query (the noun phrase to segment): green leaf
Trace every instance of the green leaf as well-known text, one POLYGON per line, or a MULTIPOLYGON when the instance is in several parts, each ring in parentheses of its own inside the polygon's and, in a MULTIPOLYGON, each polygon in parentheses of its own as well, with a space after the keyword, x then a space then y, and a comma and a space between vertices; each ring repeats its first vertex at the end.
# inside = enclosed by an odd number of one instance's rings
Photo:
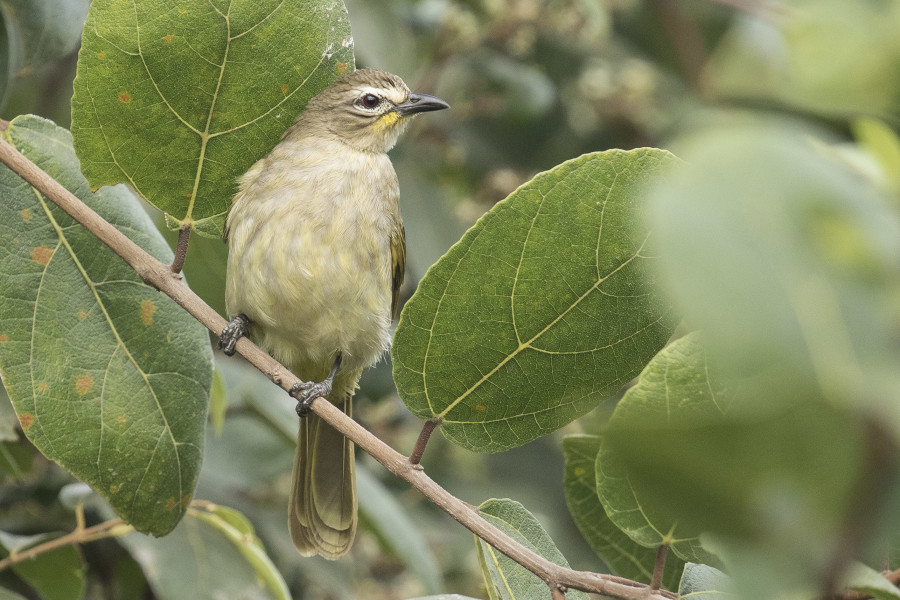
MULTIPOLYGON (((638 425, 651 423, 661 427, 669 427, 673 422, 696 424, 722 415, 728 402, 720 387, 707 377, 706 354, 695 333, 675 341, 656 356, 642 372, 638 383, 627 392, 616 408, 609 424, 610 431, 629 431, 638 425)), ((596 487, 599 498, 610 520, 636 542, 648 548, 668 544, 675 554, 685 560, 708 563, 716 560, 700 546, 699 536, 703 529, 688 526, 670 511, 660 510, 658 505, 668 502, 663 491, 648 492, 635 486, 636 476, 629 468, 627 457, 603 436, 595 463, 596 487)))
POLYGON ((290 595, 283 579, 269 558, 250 524, 242 514, 230 508, 205 503, 188 510, 187 516, 171 534, 163 538, 156 539, 138 534, 130 534, 119 540, 141 566, 156 596, 163 600, 237 598, 250 600, 289 599, 290 595))
POLYGON ((17 432, 18 420, 17 416, 4 387, 0 384, 0 442, 13 442, 19 439, 17 432))
POLYGON ((860 563, 854 563, 850 568, 847 576, 845 586, 878 600, 900 600, 900 589, 888 580, 879 572, 867 566, 860 563))
POLYGON ((2 587, 0 587, 0 600, 27 600, 23 596, 2 587))
MULTIPOLYGON (((129 522, 140 530, 162 536, 177 524, 193 492, 200 467, 213 359, 206 330, 165 295, 146 285, 120 258, 9 170, 1 168, 0 183, 5 191, 0 213, 0 372, 26 435, 39 450, 98 491, 129 522)), ((132 194, 123 187, 107 188, 93 195, 78 168, 68 132, 38 117, 18 117, 11 123, 7 135, 12 144, 130 238, 166 263, 173 255, 132 194)))
POLYGON ((210 395, 210 418, 216 437, 221 435, 224 424, 226 411, 228 407, 227 396, 227 391, 223 380, 219 370, 215 369, 213 374, 212 385, 210 395))
POLYGON ((795 405, 779 413, 763 412, 754 418, 723 416, 729 395, 710 363, 696 333, 675 342, 649 364, 637 385, 627 392, 609 422, 598 459, 598 490, 609 517, 635 540, 649 546, 667 537, 682 538, 690 545, 673 544, 673 550, 688 561, 711 563, 695 544, 700 533, 714 534, 716 543, 709 550, 738 548, 746 560, 728 563, 733 577, 742 581, 765 579, 760 573, 780 573, 787 564, 796 577, 789 584, 804 585, 803 578, 826 567, 828 549, 838 544, 851 497, 862 468, 864 431, 858 421, 820 402, 795 405))
POLYGON ((687 563, 684 568, 679 588, 679 598, 683 599, 714 600, 728 600, 735 597, 730 579, 723 573, 717 569, 703 564, 687 563))
POLYGON ((219 237, 238 176, 272 148, 309 99, 355 65, 348 15, 341 0, 264 0, 249 2, 178 0, 94 0, 85 25, 72 104, 73 133, 82 168, 92 188, 125 181, 169 217, 170 227, 190 222, 200 234, 219 237))
MULTIPOLYGON (((647 583, 651 581, 657 553, 655 549, 645 547, 635 542, 608 518, 598 495, 596 486, 595 463, 601 444, 601 437, 584 435, 570 435, 563 439, 563 450, 565 457, 564 489, 569 510, 577 527, 596 553, 616 575, 647 583)), ((666 562, 663 580, 664 588, 672 590, 676 588, 685 563, 671 552, 666 562)))
POLYGON ((647 179, 675 161, 671 154, 661 150, 643 149, 626 152, 617 150, 585 155, 536 176, 481 218, 449 252, 430 269, 402 313, 392 347, 395 382, 401 397, 412 412, 423 419, 442 417, 445 437, 474 451, 493 452, 516 447, 559 428, 590 410, 629 381, 663 345, 672 332, 670 309, 654 290, 647 267, 653 257, 648 230, 642 225, 643 200, 640 192, 647 179))
MULTIPOLYGON (((491 600, 545 600, 549 594, 548 586, 544 581, 476 536, 475 541, 485 583, 491 600)), ((569 567, 568 563, 536 518, 519 503, 508 499, 490 499, 479 505, 479 513, 488 521, 526 547, 559 565, 569 567)), ((570 590, 565 596, 570 600, 588 600, 587 594, 576 590, 570 590)))
MULTIPOLYGON (((85 581, 84 566, 79 553, 73 546, 67 545, 39 555, 34 558, 13 565, 12 570, 24 581, 28 584, 45 600, 80 600, 85 590, 85 581)), ((4 557, 13 551, 21 552, 41 543, 49 541, 57 536, 44 534, 24 537, 0 532, 0 557, 4 557)))
POLYGON ((15 76, 26 75, 34 70, 57 61, 71 53, 78 47, 90 0, 2 0, 5 16, 12 19, 19 31, 18 35, 21 45, 20 54, 23 62, 16 66, 15 76))
POLYGON ((837 406, 862 410, 900 435, 900 368, 900 344, 896 332, 900 301, 900 217, 881 191, 819 150, 827 136, 793 122, 754 119, 748 122, 726 122, 681 140, 682 169, 658 185, 652 196, 652 224, 659 237, 661 278, 693 326, 703 329, 712 355, 728 380, 739 386, 742 400, 735 408, 752 414, 763 408, 778 410, 814 397, 837 406))
POLYGON ((392 552, 404 562, 410 573, 418 579, 427 593, 435 593, 445 587, 440 568, 434 555, 428 546, 421 530, 412 519, 410 514, 400 503, 369 470, 359 465, 356 472, 358 489, 360 516, 367 528, 378 536, 392 552))

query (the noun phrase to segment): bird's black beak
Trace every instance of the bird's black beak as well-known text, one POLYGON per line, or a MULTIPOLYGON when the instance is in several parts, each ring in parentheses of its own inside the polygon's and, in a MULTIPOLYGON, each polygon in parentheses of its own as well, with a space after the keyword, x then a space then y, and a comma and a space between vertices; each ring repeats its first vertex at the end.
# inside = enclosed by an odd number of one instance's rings
POLYGON ((404 102, 396 106, 395 110, 405 116, 425 112, 441 110, 450 108, 448 103, 434 96, 423 94, 410 93, 404 102))

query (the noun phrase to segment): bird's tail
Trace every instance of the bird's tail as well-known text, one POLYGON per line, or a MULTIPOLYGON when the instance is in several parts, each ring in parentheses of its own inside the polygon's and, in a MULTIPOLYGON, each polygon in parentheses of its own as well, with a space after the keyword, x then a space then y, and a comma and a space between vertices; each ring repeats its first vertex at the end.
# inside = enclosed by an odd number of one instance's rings
MULTIPOLYGON (((311 411, 306 417, 300 419, 300 429, 294 463, 288 522, 293 543, 302 555, 309 556, 318 554, 330 559, 337 559, 348 552, 354 539, 357 527, 357 501, 355 475, 354 444, 311 411)), ((352 418, 352 385, 349 393, 344 386, 335 385, 330 400, 352 418)))

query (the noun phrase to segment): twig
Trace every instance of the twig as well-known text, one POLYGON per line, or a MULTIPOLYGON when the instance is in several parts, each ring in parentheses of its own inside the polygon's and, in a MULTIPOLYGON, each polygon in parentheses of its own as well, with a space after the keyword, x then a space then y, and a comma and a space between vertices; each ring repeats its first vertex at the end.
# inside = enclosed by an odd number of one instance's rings
POLYGON ((178 274, 182 271, 186 256, 189 244, 192 229, 189 224, 185 224, 180 228, 173 261, 170 267, 170 271, 175 274, 178 274))
POLYGON ((657 551, 650 588, 653 590, 659 590, 662 584, 666 561, 668 550, 668 544, 662 544, 657 551))
POLYGON ((423 455, 428 442, 433 432, 442 421, 441 417, 434 417, 424 423, 413 450, 409 458, 410 464, 417 465, 419 464, 423 455))
POLYGON ((551 583, 549 585, 551 593, 551 600, 566 600, 566 594, 564 590, 559 586, 551 583))
POLYGON ((38 545, 21 552, 11 552, 8 557, 0 561, 0 572, 14 565, 64 546, 86 543, 109 537, 116 537, 134 530, 131 526, 124 523, 121 518, 117 518, 86 528, 78 527, 70 533, 38 545))
MULTIPOLYGON (((666 591, 650 591, 646 585, 621 577, 575 570, 557 565, 522 545, 489 523, 468 505, 437 484, 419 467, 410 464, 408 458, 397 452, 349 417, 340 408, 318 397, 310 406, 313 411, 397 476, 406 481, 436 505, 480 538, 545 581, 572 588, 627 600, 648 600, 675 599, 675 595, 666 591)), ((0 141, 0 160, 98 238, 131 266, 143 281, 167 295, 217 336, 226 324, 226 320, 199 297, 180 279, 172 277, 170 269, 155 259, 82 202, 51 177, 5 141, 0 141)), ((301 381, 286 368, 244 336, 236 343, 236 350, 265 375, 287 392, 301 381)))

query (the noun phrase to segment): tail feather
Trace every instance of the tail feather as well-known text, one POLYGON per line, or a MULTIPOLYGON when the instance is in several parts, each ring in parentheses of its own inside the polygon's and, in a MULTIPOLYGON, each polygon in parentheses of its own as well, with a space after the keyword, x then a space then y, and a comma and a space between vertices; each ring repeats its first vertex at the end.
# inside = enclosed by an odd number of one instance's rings
MULTIPOLYGON (((357 526, 357 508, 354 449, 354 444, 313 413, 300 420, 300 428, 294 466, 289 511, 289 529, 293 542, 301 554, 307 556, 318 554, 330 559, 335 559, 347 553, 354 539, 357 526)), ((347 397, 342 406, 345 413, 352 418, 352 397, 347 397)))

